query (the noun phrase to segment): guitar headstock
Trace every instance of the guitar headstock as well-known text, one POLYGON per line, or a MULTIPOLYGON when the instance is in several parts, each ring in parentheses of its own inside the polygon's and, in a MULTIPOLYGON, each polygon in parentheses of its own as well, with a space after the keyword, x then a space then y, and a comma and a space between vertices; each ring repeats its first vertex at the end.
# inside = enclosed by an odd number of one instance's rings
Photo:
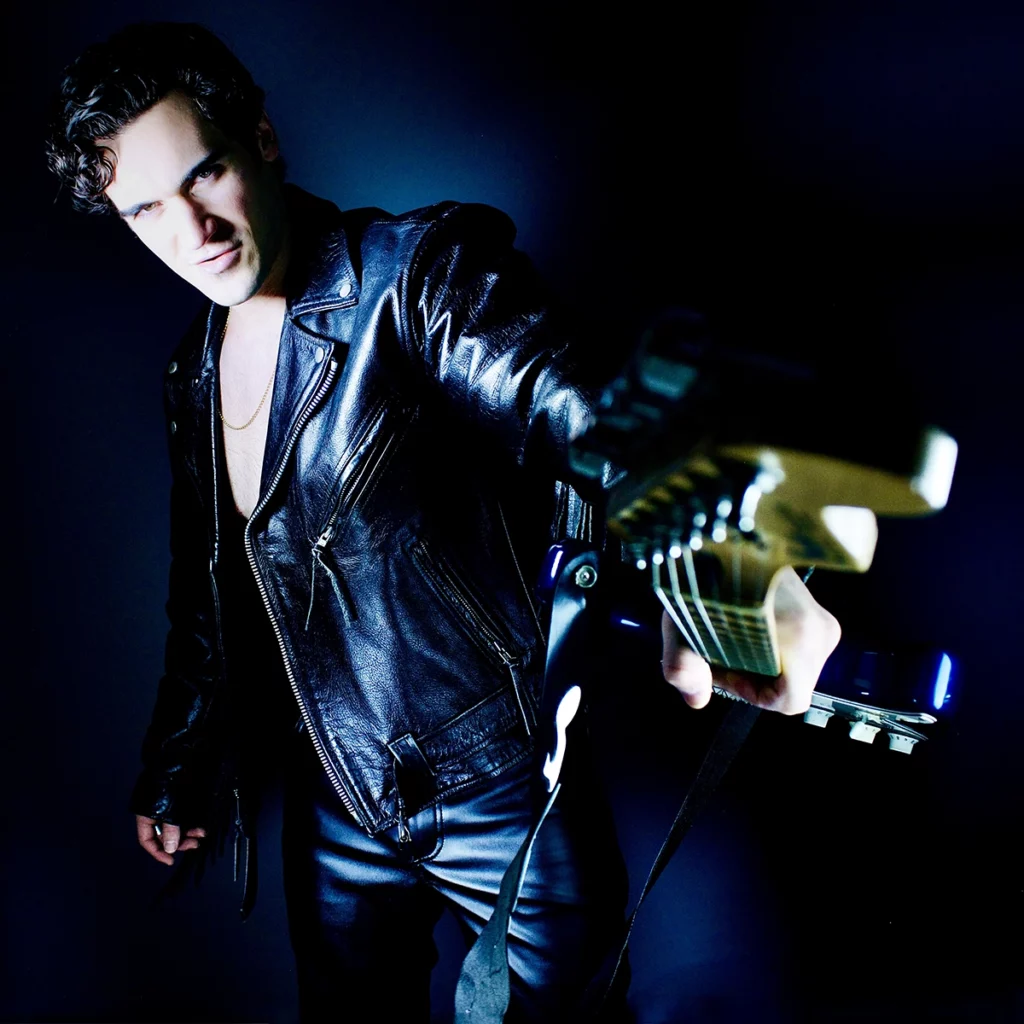
POLYGON ((876 514, 902 516, 926 514, 942 507, 947 499, 957 447, 954 440, 934 427, 921 432, 917 462, 906 475, 854 463, 819 452, 754 444, 702 444, 697 450, 638 479, 627 477, 608 495, 608 526, 640 561, 684 547, 710 554, 749 582, 740 589, 748 593, 757 592, 748 577, 770 575, 785 565, 863 572, 871 565, 877 539, 876 514))
POLYGON ((876 515, 915 516, 942 509, 948 497, 957 451, 956 442, 938 428, 917 426, 896 412, 857 423, 823 398, 804 369, 709 346, 698 318, 683 318, 648 336, 623 374, 606 390, 587 430, 571 453, 576 470, 586 473, 609 461, 626 472, 608 494, 607 523, 641 569, 650 572, 654 591, 692 647, 712 663, 770 675, 779 673, 772 607, 778 571, 788 565, 863 572, 871 565, 877 539, 876 515))

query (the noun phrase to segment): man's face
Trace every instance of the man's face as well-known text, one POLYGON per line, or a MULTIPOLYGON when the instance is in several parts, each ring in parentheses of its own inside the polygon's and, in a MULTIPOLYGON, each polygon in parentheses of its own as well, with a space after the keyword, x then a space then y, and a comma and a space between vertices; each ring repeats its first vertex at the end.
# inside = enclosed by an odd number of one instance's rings
POLYGON ((280 188, 270 163, 279 155, 269 125, 261 121, 260 158, 255 157, 203 118, 187 97, 176 92, 168 95, 113 137, 96 141, 115 153, 115 174, 105 193, 134 233, 171 269, 219 305, 234 306, 244 302, 261 290, 282 252, 285 218, 280 188))

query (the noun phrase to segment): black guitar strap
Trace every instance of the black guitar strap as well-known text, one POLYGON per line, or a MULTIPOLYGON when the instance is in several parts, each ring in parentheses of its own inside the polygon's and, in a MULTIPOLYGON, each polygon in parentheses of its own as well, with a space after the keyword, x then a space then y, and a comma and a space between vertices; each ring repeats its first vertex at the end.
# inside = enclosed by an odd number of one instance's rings
POLYGON ((735 701, 727 712, 710 745, 696 777, 688 790, 653 864, 634 908, 626 923, 621 946, 608 957, 584 996, 582 1017, 586 1019, 598 1016, 622 966, 638 911, 695 820, 723 778, 756 721, 761 709, 741 701, 735 701))
MULTIPOLYGON (((462 1024, 502 1024, 510 996, 507 938, 511 917, 524 880, 533 843, 561 788, 556 776, 565 752, 565 725, 557 725, 567 693, 583 683, 581 666, 586 666, 587 641, 585 612, 592 587, 597 580, 598 552, 594 547, 579 545, 574 556, 568 547, 553 593, 541 715, 550 735, 538 735, 538 753, 547 754, 544 773, 550 792, 538 798, 533 824, 503 877, 492 915, 463 962, 455 994, 455 1019, 462 1024)), ((624 927, 621 945, 607 958, 582 999, 580 1017, 598 1017, 623 962, 637 912, 694 821, 725 774, 757 718, 760 709, 738 701, 727 712, 651 868, 636 905, 624 927)))
POLYGON ((522 887, 534 840, 560 790, 557 784, 503 876, 498 895, 491 917, 464 959, 455 994, 455 1020, 472 1024, 502 1024, 510 998, 510 985, 507 949, 507 936, 512 913, 522 887))
POLYGON ((536 750, 538 769, 535 773, 535 807, 533 824, 503 877, 493 913, 464 960, 455 994, 455 1020, 469 1024, 502 1024, 510 996, 507 937, 511 916, 526 874, 533 842, 560 790, 558 777, 566 749, 566 731, 584 689, 588 648, 587 634, 588 618, 584 613, 598 577, 599 556, 596 546, 579 542, 565 542, 552 570, 552 592, 549 633, 536 750), (540 758, 546 755, 544 764, 541 772, 540 758))

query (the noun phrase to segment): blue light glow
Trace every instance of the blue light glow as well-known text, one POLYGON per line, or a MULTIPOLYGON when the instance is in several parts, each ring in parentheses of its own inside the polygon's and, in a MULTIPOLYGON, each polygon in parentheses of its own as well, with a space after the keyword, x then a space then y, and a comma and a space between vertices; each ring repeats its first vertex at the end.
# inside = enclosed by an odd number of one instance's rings
POLYGON ((933 698, 932 702, 935 709, 941 709, 947 697, 947 691, 952 665, 951 660, 948 654, 943 653, 941 659, 933 690, 933 698))
POLYGON ((634 621, 624 618, 619 617, 619 622, 621 625, 636 628, 640 628, 640 624, 634 621))

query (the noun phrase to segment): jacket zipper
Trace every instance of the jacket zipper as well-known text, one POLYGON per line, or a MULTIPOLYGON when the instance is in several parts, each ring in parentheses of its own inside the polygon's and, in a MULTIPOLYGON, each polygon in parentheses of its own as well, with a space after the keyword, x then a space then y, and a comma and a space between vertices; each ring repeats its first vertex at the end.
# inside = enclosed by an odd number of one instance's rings
POLYGON ((405 811, 405 805, 401 792, 396 785, 396 799, 397 807, 396 814, 398 825, 398 837, 400 843, 406 843, 411 842, 412 838, 408 824, 408 820, 405 811))
POLYGON ((299 417, 289 439, 283 456, 279 461, 277 471, 246 524, 244 531, 244 541, 247 558, 281 652, 290 687, 296 700, 303 721, 322 765, 344 806, 357 822, 361 820, 353 801, 329 760, 312 725, 308 710, 300 694, 293 667, 288 656, 280 626, 273 614, 265 584, 260 574, 252 545, 251 534, 251 524, 265 506, 281 477, 298 437, 313 411, 329 389, 338 367, 338 361, 331 356, 327 372, 299 417))
MULTIPOLYGON (((216 399, 210 404, 211 440, 211 478, 213 494, 212 509, 214 528, 212 550, 209 566, 210 582, 214 605, 214 613, 217 648, 220 660, 220 668, 223 686, 226 669, 223 636, 221 608, 215 570, 220 548, 219 511, 219 497, 217 467, 217 432, 216 399)), ((233 832, 233 882, 237 882, 240 859, 239 840, 243 839, 246 845, 243 866, 241 909, 244 915, 249 885, 249 863, 248 848, 249 838, 245 832, 239 790, 241 784, 237 774, 237 762, 233 789, 236 813, 233 832)), ((226 330, 226 319, 221 335, 221 341, 226 330)))
MULTIPOLYGON (((308 630, 314 599, 316 570, 318 565, 329 575, 347 625, 358 617, 350 596, 345 593, 335 574, 322 557, 331 541, 335 538, 337 521, 346 509, 358 503, 370 482, 375 478, 379 467, 404 431, 400 431, 391 435, 377 452, 371 452, 366 461, 353 472, 342 488, 328 520, 311 549, 312 557, 310 596, 305 628, 308 630)), ((358 449, 372 430, 383 421, 386 411, 383 405, 376 413, 356 444, 354 450, 358 449)))
POLYGON ((515 662, 494 626, 486 620, 483 612, 476 609, 464 595, 467 591, 452 568, 431 553, 425 541, 420 537, 412 549, 444 582, 446 591, 454 602, 462 609, 497 654, 508 670, 512 680, 513 688, 528 737, 533 734, 520 689, 519 681, 515 669, 515 662))

